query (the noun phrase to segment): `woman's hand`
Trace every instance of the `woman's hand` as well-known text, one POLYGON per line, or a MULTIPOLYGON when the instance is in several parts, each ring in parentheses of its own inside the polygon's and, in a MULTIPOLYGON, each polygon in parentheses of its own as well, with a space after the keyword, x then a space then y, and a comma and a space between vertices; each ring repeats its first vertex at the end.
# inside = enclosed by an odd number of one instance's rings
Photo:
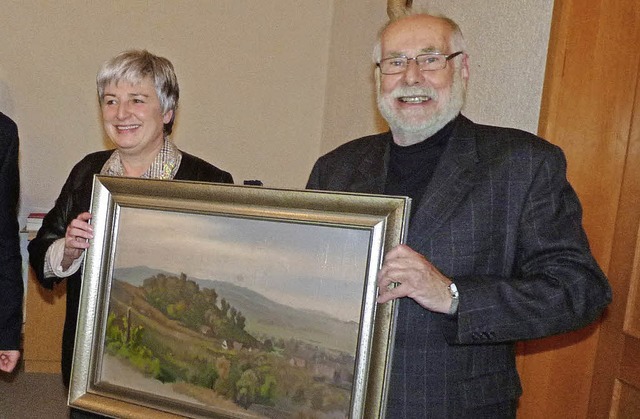
POLYGON ((61 265, 64 271, 70 267, 74 260, 78 259, 89 246, 88 240, 93 238, 93 228, 88 222, 92 217, 89 212, 83 212, 76 217, 69 225, 66 230, 65 239, 64 255, 61 265))

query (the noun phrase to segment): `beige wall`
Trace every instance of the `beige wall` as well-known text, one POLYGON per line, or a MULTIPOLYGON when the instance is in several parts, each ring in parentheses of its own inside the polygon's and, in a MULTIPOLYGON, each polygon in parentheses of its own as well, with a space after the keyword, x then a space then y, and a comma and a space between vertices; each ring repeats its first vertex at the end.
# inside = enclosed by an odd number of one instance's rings
POLYGON ((322 142, 319 147, 320 152, 324 153, 349 140, 366 135, 387 130, 386 125, 377 112, 375 97, 372 49, 379 30, 387 20, 386 0, 335 0, 335 11, 332 30, 329 64, 327 71, 329 81, 326 92, 324 120, 322 134, 322 142))
POLYGON ((321 1, 292 2, 278 1, 145 0, 97 1, 0 0, 0 109, 14 118, 19 125, 21 140, 22 213, 51 207, 72 166, 86 154, 110 146, 103 138, 95 90, 95 74, 101 63, 122 50, 133 47, 144 48, 169 58, 175 65, 181 88, 180 106, 173 138, 179 146, 231 172, 238 183, 246 179, 262 179, 268 186, 303 187, 317 153, 321 130, 332 11, 332 3, 321 1))
MULTIPOLYGON (((30 0, 0 0, 0 109, 17 120, 21 135, 22 213, 50 209, 71 167, 87 153, 108 147, 100 126, 94 79, 100 63, 126 48, 139 47, 167 57, 174 62, 181 86, 181 101, 173 137, 178 146, 231 172, 238 184, 247 179, 261 179, 269 186, 302 188, 317 156, 353 138, 386 129, 376 112, 372 76, 371 49, 376 33, 386 19, 386 0, 308 0, 303 2, 231 0, 125 0, 103 2, 30 0)), ((478 121, 536 130, 552 4, 552 0, 493 1, 489 10, 484 2, 469 0, 447 1, 413 1, 417 7, 431 7, 458 19, 468 40, 472 71, 466 114, 478 121)))

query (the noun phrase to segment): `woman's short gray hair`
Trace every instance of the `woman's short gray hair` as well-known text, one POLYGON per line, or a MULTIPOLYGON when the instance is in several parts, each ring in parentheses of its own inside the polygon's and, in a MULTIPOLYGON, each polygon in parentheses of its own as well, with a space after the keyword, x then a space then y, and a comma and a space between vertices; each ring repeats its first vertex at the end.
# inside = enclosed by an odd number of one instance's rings
POLYGON ((134 84, 140 83, 145 78, 149 77, 154 83, 155 89, 160 102, 163 115, 170 111, 174 111, 170 122, 164 125, 164 131, 167 135, 171 133, 179 98, 179 87, 173 64, 166 58, 157 56, 145 50, 137 50, 133 49, 122 52, 104 63, 98 72, 96 79, 98 98, 102 104, 105 89, 108 84, 123 81, 134 84))

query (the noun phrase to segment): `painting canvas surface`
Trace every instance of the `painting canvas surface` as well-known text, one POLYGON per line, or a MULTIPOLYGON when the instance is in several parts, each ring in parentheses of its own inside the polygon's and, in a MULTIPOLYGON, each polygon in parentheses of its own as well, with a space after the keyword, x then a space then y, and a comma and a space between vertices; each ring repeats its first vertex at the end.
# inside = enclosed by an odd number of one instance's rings
POLYGON ((122 207, 119 214, 104 346, 99 374, 101 381, 137 391, 198 405, 215 406, 246 417, 294 417, 347 418, 349 410, 363 294, 371 232, 368 228, 342 228, 334 226, 227 216, 207 216, 194 213, 158 211, 151 209, 122 207))

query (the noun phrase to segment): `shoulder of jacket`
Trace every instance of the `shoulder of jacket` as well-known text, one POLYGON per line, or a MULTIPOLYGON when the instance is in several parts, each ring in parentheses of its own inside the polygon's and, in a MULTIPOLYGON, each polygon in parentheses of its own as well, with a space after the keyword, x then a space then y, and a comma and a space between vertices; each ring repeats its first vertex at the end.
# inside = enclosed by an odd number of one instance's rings
MULTIPOLYGON (((227 179, 231 179, 231 174, 221 169, 201 158, 183 151, 181 150, 182 155, 182 159, 181 168, 185 165, 184 167, 197 172, 199 171, 202 172, 210 173, 215 181, 218 181, 227 179)), ((180 174, 180 168, 178 172, 180 174)))
POLYGON ((115 150, 102 150, 85 155, 75 166, 97 165, 95 164, 103 165, 108 159, 115 150))
POLYGON ((0 127, 12 130, 12 131, 16 131, 17 130, 17 126, 15 122, 9 117, 1 112, 0 113, 0 127))
POLYGON ((351 155, 354 153, 359 154, 365 154, 378 151, 384 153, 389 143, 390 132, 383 133, 365 136, 350 141, 341 145, 330 151, 323 156, 328 158, 351 155))
POLYGON ((469 121, 465 128, 465 132, 472 134, 475 139, 480 150, 484 149, 489 154, 502 154, 497 150, 501 150, 510 154, 517 154, 521 152, 528 154, 546 155, 550 154, 555 155, 561 155, 563 153, 560 147, 537 135, 530 132, 515 128, 480 124, 469 121))
POLYGON ((88 178, 92 178, 94 174, 96 174, 100 172, 104 164, 113 152, 113 150, 104 150, 88 154, 82 158, 79 162, 75 164, 69 176, 76 188, 81 186, 86 182, 88 178))

